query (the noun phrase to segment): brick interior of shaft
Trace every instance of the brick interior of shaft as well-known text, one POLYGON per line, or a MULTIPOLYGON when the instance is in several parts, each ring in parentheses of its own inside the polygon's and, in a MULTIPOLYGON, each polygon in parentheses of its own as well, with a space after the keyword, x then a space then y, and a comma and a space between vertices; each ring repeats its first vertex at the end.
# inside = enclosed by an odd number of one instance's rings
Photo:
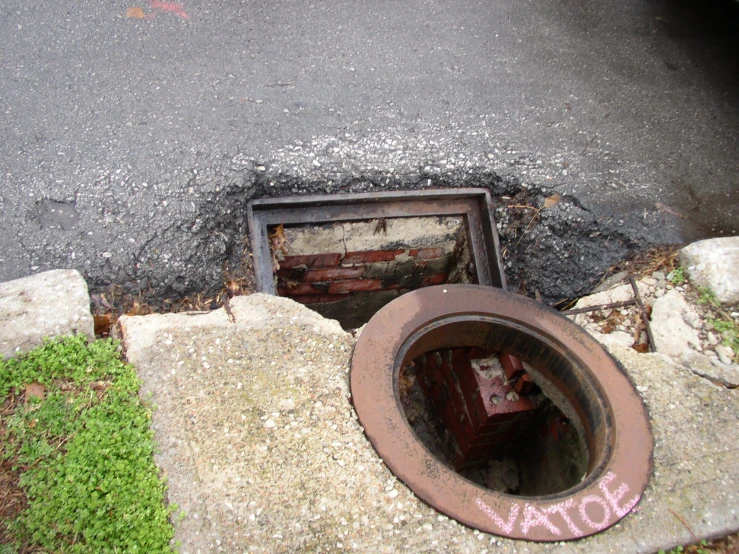
POLYGON ((531 425, 541 398, 537 387, 527 388, 527 394, 515 391, 525 385, 523 367, 520 361, 510 355, 485 352, 479 349, 455 349, 428 353, 419 359, 416 374, 422 389, 431 403, 434 410, 451 434, 454 444, 454 464, 457 469, 478 465, 497 455, 504 454, 508 444, 531 425))
POLYGON ((521 361, 510 354, 475 348, 453 348, 424 353, 401 370, 399 378, 400 399, 414 432, 435 455, 456 471, 471 480, 501 492, 531 496, 556 493, 572 487, 582 479, 587 467, 587 453, 575 427, 534 382, 521 361))
POLYGON ((280 234, 279 249, 273 247, 275 287, 278 295, 289 297, 312 308, 327 317, 336 319, 347 329, 359 327, 365 323, 384 305, 406 292, 431 285, 475 282, 464 219, 460 217, 416 217, 333 223, 321 225, 303 225, 270 230, 273 235, 280 234))

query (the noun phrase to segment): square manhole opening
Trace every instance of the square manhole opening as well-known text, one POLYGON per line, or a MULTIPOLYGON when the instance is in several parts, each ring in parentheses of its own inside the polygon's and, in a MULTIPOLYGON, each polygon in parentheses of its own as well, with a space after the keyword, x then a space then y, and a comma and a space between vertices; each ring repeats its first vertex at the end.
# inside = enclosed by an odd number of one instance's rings
POLYGON ((248 210, 249 224, 258 291, 287 297, 304 304, 325 316, 339 321, 344 329, 361 327, 383 306, 404 293, 426 286, 460 283, 469 283, 505 288, 496 229, 493 219, 489 192, 485 189, 455 189, 261 199, 250 202, 248 210))

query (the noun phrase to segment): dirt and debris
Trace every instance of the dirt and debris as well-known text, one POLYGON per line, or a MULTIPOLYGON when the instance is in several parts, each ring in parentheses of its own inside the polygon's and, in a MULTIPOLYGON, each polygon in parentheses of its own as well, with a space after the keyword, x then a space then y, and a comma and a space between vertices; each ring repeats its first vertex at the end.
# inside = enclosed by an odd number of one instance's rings
POLYGON ((739 532, 726 536, 727 537, 698 541, 693 534, 695 543, 682 547, 680 554, 739 554, 739 532))
POLYGON ((113 285, 101 292, 94 292, 90 295, 92 312, 95 324, 95 335, 100 338, 109 337, 112 329, 121 315, 145 315, 153 313, 174 313, 190 311, 201 312, 214 310, 226 306, 229 298, 251 294, 256 291, 254 272, 250 254, 248 254, 244 262, 240 267, 233 269, 229 266, 225 267, 223 273, 224 281, 220 289, 214 292, 197 292, 181 297, 158 298, 152 288, 135 294, 128 292, 121 286, 113 285))
MULTIPOLYGON (((619 216, 599 217, 587 210, 576 198, 522 183, 513 177, 503 178, 488 170, 471 170, 463 176, 421 175, 416 179, 395 176, 393 184, 385 177, 367 175, 360 178, 334 178, 324 192, 362 192, 382 190, 410 190, 467 186, 484 187, 491 191, 503 262, 509 289, 561 308, 594 289, 603 278, 632 263, 636 267, 643 256, 653 260, 652 249, 655 241, 665 244, 677 242, 677 234, 668 226, 656 232, 648 221, 619 216)), ((231 185, 212 193, 192 229, 199 242, 193 246, 201 259, 186 273, 173 266, 165 284, 142 278, 112 284, 88 277, 98 336, 105 336, 120 314, 137 314, 213 310, 223 305, 223 299, 254 292, 255 284, 249 239, 247 235, 245 206, 250 198, 285 195, 313 191, 317 185, 285 175, 269 175, 270 183, 261 183, 264 175, 258 174, 252 186, 231 185), (207 268, 208 277, 201 274, 207 268)), ((272 251, 279 252, 286 246, 274 229, 269 241, 276 242, 272 251)), ((382 220, 377 220, 378 232, 382 233, 382 220)))
MULTIPOLYGON (((0 457, 0 550, 12 541, 7 534, 6 524, 14 520, 28 505, 26 495, 19 486, 19 481, 21 470, 16 467, 17 457, 6 459, 0 457)), ((25 400, 22 396, 16 396, 11 392, 3 401, 0 412, 0 437, 0 443, 6 441, 9 431, 5 425, 8 416, 13 414, 17 405, 25 400)), ((26 554, 22 552, 18 554, 26 554)))
POLYGON ((594 294, 579 300, 576 309, 564 311, 568 316, 588 331, 610 336, 615 340, 640 352, 656 351, 672 357, 675 362, 720 385, 732 388, 736 386, 737 354, 739 347, 739 313, 732 308, 719 304, 709 290, 693 286, 683 275, 683 270, 677 265, 675 250, 659 249, 646 256, 622 263, 594 294), (653 310, 657 304, 669 302, 669 307, 662 308, 660 317, 653 310), (685 312, 679 312, 672 299, 679 300, 685 312), (684 336, 685 346, 677 346, 675 341, 684 336), (632 269, 637 277, 626 272, 632 269), (665 310, 670 320, 664 320, 665 310))
MULTIPOLYGON (((649 246, 677 242, 679 238, 674 216, 653 208, 643 213, 593 213, 575 197, 529 181, 515 175, 500 174, 486 165, 486 159, 465 162, 465 168, 442 171, 432 165, 381 170, 369 168, 360 171, 330 172, 324 167, 301 171, 275 163, 252 163, 240 155, 231 160, 224 159, 218 168, 204 168, 193 175, 186 188, 193 192, 168 226, 133 253, 111 252, 104 262, 108 270, 102 273, 97 266, 83 271, 93 294, 109 296, 113 285, 121 289, 120 295, 138 298, 140 305, 150 305, 157 311, 172 311, 179 304, 202 306, 221 292, 230 272, 241 278, 248 276, 242 269, 250 264, 246 211, 249 200, 267 197, 274 198, 305 195, 471 187, 487 188, 492 195, 506 272, 511 289, 553 304, 587 294, 612 265, 649 246)), ((382 221, 378 220, 378 234, 382 232, 382 221)))

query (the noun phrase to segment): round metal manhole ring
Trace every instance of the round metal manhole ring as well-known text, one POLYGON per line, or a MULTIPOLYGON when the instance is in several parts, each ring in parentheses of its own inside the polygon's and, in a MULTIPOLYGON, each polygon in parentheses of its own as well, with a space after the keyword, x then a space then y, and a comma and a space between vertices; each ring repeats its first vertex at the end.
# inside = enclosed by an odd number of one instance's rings
POLYGON ((620 520, 637 505, 651 475, 653 440, 646 410, 642 401, 620 365, 587 332, 553 310, 528 298, 493 288, 470 285, 442 285, 418 290, 401 296, 380 310, 364 328, 354 350, 350 379, 354 406, 370 442, 387 465, 416 495, 441 512, 473 528, 513 538, 540 541, 559 541, 580 538, 602 531, 620 520), (420 354, 437 349, 466 346, 501 348, 530 364, 568 399, 581 418, 589 459, 587 475, 578 485, 557 494, 534 497, 500 494, 470 482, 440 462, 416 437, 404 416, 397 385, 400 368, 420 354))

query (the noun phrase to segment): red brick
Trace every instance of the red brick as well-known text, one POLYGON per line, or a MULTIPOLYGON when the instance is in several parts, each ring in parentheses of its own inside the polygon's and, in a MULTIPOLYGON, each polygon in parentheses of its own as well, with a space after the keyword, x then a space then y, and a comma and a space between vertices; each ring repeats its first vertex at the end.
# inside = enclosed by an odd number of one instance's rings
POLYGON ((484 413, 483 422, 487 423, 493 420, 498 421, 504 421, 508 419, 518 411, 511 405, 511 401, 507 399, 508 395, 513 392, 513 387, 505 383, 503 377, 497 377, 493 379, 486 379, 476 374, 480 387, 478 398, 484 413), (494 402, 493 397, 498 399, 494 402))
POLYGON ((471 429, 472 423, 467 412, 466 403, 460 388, 457 383, 452 383, 447 386, 449 392, 450 400, 455 415, 469 423, 471 429))
POLYGON ((441 373, 446 382, 449 387, 457 388, 458 382, 455 373, 458 369, 454 366, 453 357, 453 351, 447 350, 441 353, 442 364, 441 365, 441 373))
POLYGON ((453 438, 459 452, 455 460, 456 467, 472 467, 504 451, 510 441, 519 436, 522 429, 527 427, 535 413, 536 404, 531 398, 517 397, 513 400, 508 398, 514 390, 501 375, 489 380, 474 370, 470 362, 470 354, 486 358, 488 353, 481 349, 455 348, 428 353, 419 359, 419 383, 435 412, 453 438), (499 397, 499 402, 492 404, 490 397, 494 394, 499 397))
POLYGON ((518 416, 517 418, 506 422, 501 422, 492 429, 489 433, 475 435, 479 445, 492 444, 501 440, 501 437, 515 436, 525 421, 521 420, 518 416))
POLYGON ((292 297, 295 301, 303 304, 324 303, 328 303, 333 302, 344 299, 349 296, 345 294, 341 295, 337 295, 319 294, 321 295, 299 296, 292 297))
POLYGON ((488 417, 503 413, 498 409, 504 402, 507 394, 513 390, 511 386, 506 385, 502 377, 497 377, 492 379, 488 379, 476 374, 480 388, 480 397, 482 401, 488 417), (500 402, 494 402, 493 397, 501 398, 500 402))
POLYGON ((281 268, 295 268, 293 267, 304 265, 308 267, 323 267, 338 266, 341 260, 341 253, 326 253, 324 254, 290 256, 285 256, 284 260, 279 262, 281 268))
POLYGON ((357 279, 361 277, 365 270, 365 268, 361 266, 359 267, 346 268, 341 267, 314 269, 308 270, 305 272, 304 281, 309 282, 332 281, 350 279, 357 279))
POLYGON ((281 287, 278 291, 279 296, 313 295, 321 294, 324 292, 316 288, 311 284, 307 283, 299 283, 294 285, 290 284, 285 288, 281 287))
POLYGON ((485 408, 489 417, 529 410, 536 408, 534 402, 530 399, 522 397, 517 394, 518 400, 509 400, 508 395, 514 392, 513 387, 507 384, 497 386, 493 385, 485 389, 481 386, 480 392, 482 399, 485 404, 485 408), (499 403, 493 403, 491 398, 494 394, 502 399, 499 403))
MULTIPOLYGON (((489 415, 481 395, 481 388, 479 376, 472 370, 469 381, 472 381, 473 384, 465 389, 465 393, 467 398, 468 409, 473 420, 476 428, 480 428, 488 423, 489 415)), ((484 383, 482 388, 489 388, 484 383)))
POLYGON ((501 436, 501 439, 495 443, 485 444, 471 444, 465 448, 460 448, 465 456, 465 462, 470 461, 486 459, 490 457, 494 452, 499 451, 503 443, 508 441, 501 436))
POLYGON ((525 370, 520 360, 512 355, 505 353, 500 353, 498 357, 502 365, 508 381, 516 379, 525 373, 525 370))
POLYGON ((536 385, 528 374, 523 374, 515 384, 515 390, 518 394, 525 395, 532 393, 535 389, 536 385))
POLYGON ((500 431, 494 434, 489 436, 488 440, 489 440, 488 444, 492 445, 495 444, 499 444, 514 441, 520 434, 518 429, 513 429, 508 431, 500 431))
POLYGON ((424 278, 422 282, 422 286, 429 286, 442 284, 446 282, 447 278, 447 274, 443 272, 429 277, 424 278))
POLYGON ((286 279, 294 281, 302 281, 304 274, 306 270, 303 268, 281 268, 274 273, 279 278, 286 279))
POLYGON ((435 378, 439 376, 437 374, 431 378, 436 382, 429 390, 428 397, 437 412, 440 412, 449 395, 446 384, 440 379, 435 378))
POLYGON ((460 446, 463 444, 475 445, 475 432, 469 420, 463 414, 459 414, 449 402, 444 408, 442 412, 442 418, 446 426, 460 446))
POLYGON ((425 260, 436 259, 441 258, 444 254, 444 250, 441 248, 424 248, 422 249, 412 249, 409 251, 409 255, 419 260, 425 260))
POLYGON ((432 404, 433 408, 440 417, 444 407, 448 403, 449 393, 447 383, 442 374, 440 361, 441 357, 438 353, 433 352, 425 354, 421 359, 423 363, 417 373, 419 377, 419 382, 425 394, 432 404))
POLYGON ((460 348, 452 349, 450 353, 443 357, 447 362, 447 366, 445 369, 454 377, 455 381, 460 380, 460 377, 469 374, 473 371, 466 350, 460 348))
POLYGON ((382 283, 380 280, 372 279, 360 279, 356 280, 335 281, 330 284, 329 291, 330 294, 336 294, 346 292, 373 291, 382 289, 382 283))
POLYGON ((469 370, 457 371, 457 377, 463 392, 470 414, 475 420, 479 420, 481 418, 474 409, 479 387, 475 376, 473 375, 474 371, 470 366, 469 370))
POLYGON ((503 453, 507 446, 507 440, 501 440, 496 443, 484 445, 473 445, 469 443, 458 444, 460 453, 455 459, 455 467, 457 470, 465 468, 472 467, 483 464, 495 456, 503 453))
POLYGON ((387 262, 392 260, 396 257, 406 251, 403 250, 378 250, 376 251, 368 251, 350 252, 345 255, 342 261, 343 265, 387 262))
POLYGON ((429 375, 429 365, 427 362, 427 354, 423 355, 416 359, 416 375, 420 386, 424 394, 428 395, 428 390, 432 387, 432 382, 429 375))
POLYGON ((426 379, 430 386, 429 389, 429 397, 435 410, 440 411, 449 396, 448 387, 441 373, 440 367, 436 365, 431 365, 426 375, 426 379))
POLYGON ((490 350, 477 347, 474 347, 469 350, 468 356, 470 360, 486 359, 496 353, 490 350))

